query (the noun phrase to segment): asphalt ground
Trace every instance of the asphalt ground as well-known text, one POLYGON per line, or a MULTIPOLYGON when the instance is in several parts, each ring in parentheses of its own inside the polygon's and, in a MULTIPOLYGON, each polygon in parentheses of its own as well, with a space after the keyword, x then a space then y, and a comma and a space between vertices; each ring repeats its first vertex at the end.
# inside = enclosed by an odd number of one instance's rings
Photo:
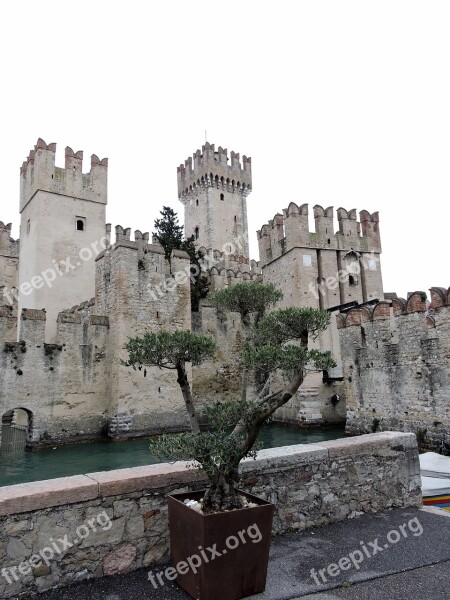
MULTIPOLYGON (((387 512, 363 516, 322 527, 275 537, 272 542, 266 592, 252 596, 252 600, 287 600, 293 599, 336 600, 344 598, 350 600, 428 600, 434 597, 443 600, 450 600, 450 514, 443 511, 428 511, 413 509, 395 509, 387 512)), ((169 581, 155 589, 148 579, 149 570, 155 574, 165 569, 164 565, 151 569, 140 569, 131 573, 87 581, 68 587, 39 594, 36 600, 184 600, 190 598, 175 584, 169 581)))

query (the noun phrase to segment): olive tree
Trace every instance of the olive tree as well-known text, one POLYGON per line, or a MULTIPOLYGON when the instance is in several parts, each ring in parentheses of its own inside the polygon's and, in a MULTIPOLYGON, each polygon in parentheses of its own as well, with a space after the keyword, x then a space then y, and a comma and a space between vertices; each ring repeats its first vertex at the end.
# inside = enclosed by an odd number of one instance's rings
POLYGON ((331 354, 310 348, 309 344, 329 325, 329 312, 310 308, 298 308, 276 309, 265 316, 266 307, 274 304, 280 295, 275 288, 259 284, 241 284, 249 288, 244 292, 237 290, 233 297, 232 288, 214 296, 214 304, 218 310, 238 312, 247 320, 249 331, 241 357, 244 368, 248 370, 259 370, 269 375, 279 370, 285 374, 284 383, 277 389, 271 389, 270 380, 253 400, 240 399, 214 404, 206 409, 209 427, 201 432, 186 372, 186 362, 198 365, 214 356, 215 342, 206 336, 189 332, 146 334, 141 338, 130 339, 127 345, 129 356, 127 364, 132 366, 149 365, 176 370, 191 424, 191 431, 180 434, 165 434, 151 444, 151 450, 159 456, 182 460, 190 460, 207 475, 210 484, 204 498, 204 511, 209 512, 227 510, 241 507, 241 498, 238 492, 239 478, 239 464, 243 458, 256 456, 258 434, 262 426, 275 411, 290 400, 302 384, 307 369, 323 370, 335 365, 331 354))

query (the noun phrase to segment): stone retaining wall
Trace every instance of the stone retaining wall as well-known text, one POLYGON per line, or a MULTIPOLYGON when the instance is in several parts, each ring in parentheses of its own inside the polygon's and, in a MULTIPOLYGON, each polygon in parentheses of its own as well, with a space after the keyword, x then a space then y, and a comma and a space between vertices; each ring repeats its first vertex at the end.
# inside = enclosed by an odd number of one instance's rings
MULTIPOLYGON (((201 489, 206 483, 200 474, 188 469, 186 463, 179 462, 83 475, 4 487, 0 489, 0 598, 11 598, 23 592, 34 592, 67 585, 79 581, 151 566, 168 560, 168 531, 166 495, 171 492, 201 489)), ((274 534, 290 528, 302 529, 354 517, 364 512, 375 512, 395 507, 413 507, 422 504, 416 436, 410 433, 385 432, 307 445, 299 445, 260 451, 257 460, 244 460, 242 488, 275 504, 274 534)))

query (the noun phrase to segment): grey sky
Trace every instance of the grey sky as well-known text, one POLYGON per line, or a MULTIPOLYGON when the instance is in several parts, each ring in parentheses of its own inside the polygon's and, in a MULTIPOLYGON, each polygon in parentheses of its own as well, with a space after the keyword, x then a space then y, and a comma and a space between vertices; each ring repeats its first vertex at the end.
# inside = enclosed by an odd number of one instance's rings
POLYGON ((65 145, 85 152, 85 171, 89 170, 89 154, 110 158, 108 222, 149 232, 163 203, 183 212, 177 197, 176 167, 204 143, 205 128, 210 142, 252 157, 253 191, 248 200, 251 254, 257 258, 256 230, 291 202, 315 204, 380 212, 385 290, 405 295, 407 291, 450 285, 447 266, 449 221, 450 167, 450 6, 448 2, 358 1, 255 2, 251 1, 143 3, 131 0, 125 3, 79 0, 76 4, 46 0, 3 3, 0 9, 0 47, 2 58, 1 165, 2 189, 0 220, 14 223, 13 236, 19 236, 19 167, 39 137, 58 144, 57 163, 62 166, 65 145))

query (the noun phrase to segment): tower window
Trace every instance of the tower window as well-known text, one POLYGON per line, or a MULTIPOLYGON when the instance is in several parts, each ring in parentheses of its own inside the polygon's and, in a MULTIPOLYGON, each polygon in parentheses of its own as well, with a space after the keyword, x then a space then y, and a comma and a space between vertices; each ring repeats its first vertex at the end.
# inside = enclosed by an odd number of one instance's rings
POLYGON ((358 279, 356 275, 352 274, 350 274, 349 277, 349 286, 354 287, 358 285, 358 279))
POLYGON ((223 201, 224 199, 224 195, 222 192, 220 195, 220 200, 223 201))
POLYGON ((196 206, 199 206, 199 201, 200 200, 196 199, 196 206))
POLYGON ((196 227, 194 231, 195 240, 196 239, 200 238, 199 237, 199 227, 196 227))
POLYGON ((85 230, 86 220, 84 217, 76 217, 76 230, 79 231, 83 231, 85 230))

